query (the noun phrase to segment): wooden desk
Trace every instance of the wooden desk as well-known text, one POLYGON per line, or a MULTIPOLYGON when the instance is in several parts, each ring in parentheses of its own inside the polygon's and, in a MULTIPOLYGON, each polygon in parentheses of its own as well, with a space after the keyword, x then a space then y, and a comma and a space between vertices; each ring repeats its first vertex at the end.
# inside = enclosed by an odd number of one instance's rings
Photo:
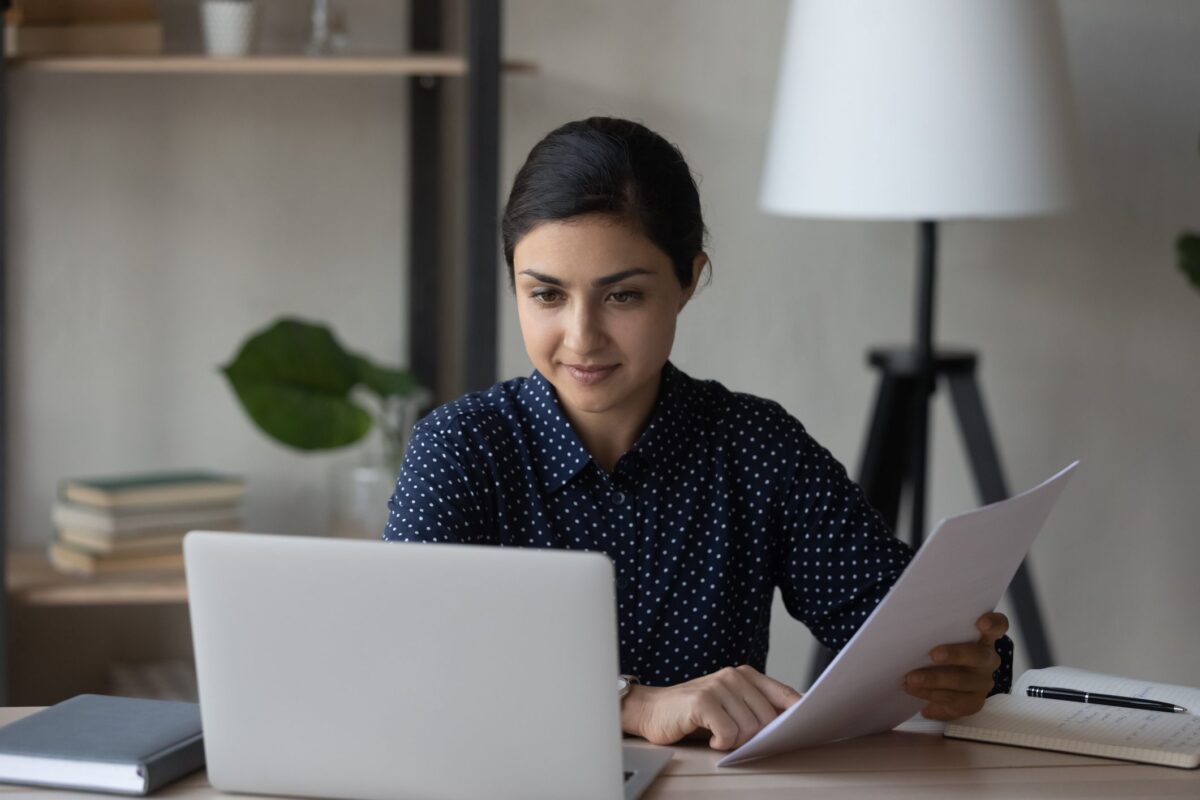
MULTIPOLYGON (((715 763, 722 755, 700 742, 674 747, 675 757, 645 795, 643 800, 670 800, 815 797, 840 799, 879 798, 1065 798, 1200 797, 1200 771, 1143 765, 1049 752, 942 739, 935 724, 904 725, 898 731, 805 750, 739 767, 717 768, 715 763)), ((199 800, 228 797, 210 787, 202 770, 152 795, 199 800)), ((77 800, 84 797, 109 798, 113 796, 0 785, 0 799, 21 794, 32 800, 77 800)), ((35 708, 0 708, 0 724, 5 724, 39 710, 35 708)), ((627 738, 627 745, 654 747, 627 738)))

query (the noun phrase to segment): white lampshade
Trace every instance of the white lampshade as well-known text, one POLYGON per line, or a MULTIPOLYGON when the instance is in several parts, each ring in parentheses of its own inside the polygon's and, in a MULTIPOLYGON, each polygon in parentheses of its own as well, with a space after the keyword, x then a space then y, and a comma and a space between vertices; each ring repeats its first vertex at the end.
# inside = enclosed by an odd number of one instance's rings
POLYGON ((793 0, 785 41, 760 202, 767 212, 797 216, 935 220, 951 218, 1038 215, 1063 210, 1073 196, 1073 123, 1058 10, 1053 0, 793 0))

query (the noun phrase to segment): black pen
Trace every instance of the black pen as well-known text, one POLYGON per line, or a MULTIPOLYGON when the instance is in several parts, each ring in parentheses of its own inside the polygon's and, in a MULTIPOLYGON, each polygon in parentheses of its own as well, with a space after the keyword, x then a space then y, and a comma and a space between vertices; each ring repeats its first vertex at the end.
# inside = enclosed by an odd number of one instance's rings
POLYGON ((1033 697, 1131 708, 1172 713, 1186 712, 1187 709, 1167 703, 1137 698, 1108 695, 1063 688, 1030 686, 1027 690, 1028 696, 1033 697))

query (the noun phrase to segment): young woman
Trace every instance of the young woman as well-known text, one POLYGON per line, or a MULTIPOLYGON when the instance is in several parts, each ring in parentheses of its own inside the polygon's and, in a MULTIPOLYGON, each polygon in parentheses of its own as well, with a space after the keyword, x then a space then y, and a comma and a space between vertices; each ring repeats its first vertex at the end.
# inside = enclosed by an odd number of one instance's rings
MULTIPOLYGON (((689 377, 669 362, 678 316, 692 297, 707 261, 698 190, 677 148, 638 123, 614 118, 589 118, 556 128, 533 148, 514 182, 503 220, 504 249, 526 351, 537 370, 441 406, 416 425, 389 508, 385 540, 472 543, 601 551, 613 560, 616 571, 621 670, 632 686, 622 699, 623 730, 662 745, 700 734, 720 751, 738 747, 800 697, 795 690, 764 675, 773 592, 778 586, 788 611, 834 651, 845 644, 903 570, 912 554, 891 532, 838 462, 779 404, 689 377)), ((1012 650, 1003 614, 981 616, 978 641, 942 645, 931 652, 932 665, 907 676, 905 690, 927 702, 925 716, 949 720, 978 711, 987 695, 1010 687, 1012 650)))

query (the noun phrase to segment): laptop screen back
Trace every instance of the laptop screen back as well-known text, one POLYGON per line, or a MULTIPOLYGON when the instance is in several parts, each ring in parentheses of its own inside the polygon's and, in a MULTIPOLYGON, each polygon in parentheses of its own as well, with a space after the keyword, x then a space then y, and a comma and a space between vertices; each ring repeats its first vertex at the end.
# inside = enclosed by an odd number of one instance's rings
POLYGON ((193 532, 185 538, 185 559, 209 781, 220 790, 322 797, 388 798, 403 797, 621 798, 621 729, 614 681, 618 670, 612 564, 599 553, 440 544, 392 543, 272 535, 193 532))

